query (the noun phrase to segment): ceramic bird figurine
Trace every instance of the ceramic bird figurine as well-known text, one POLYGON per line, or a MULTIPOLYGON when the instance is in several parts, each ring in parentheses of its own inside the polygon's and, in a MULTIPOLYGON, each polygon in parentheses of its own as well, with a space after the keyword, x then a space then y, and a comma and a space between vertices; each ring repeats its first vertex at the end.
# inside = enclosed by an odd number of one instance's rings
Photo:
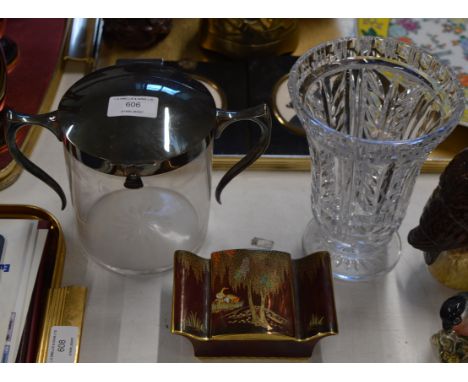
POLYGON ((462 292, 450 298, 443 303, 440 310, 440 316, 442 320, 443 329, 432 336, 431 341, 435 347, 442 362, 468 362, 468 292, 462 292))
POLYGON ((419 226, 411 230, 408 236, 409 243, 416 248, 424 251, 425 260, 433 276, 445 285, 452 288, 463 290, 468 290, 468 147, 456 155, 441 175, 439 183, 426 204, 421 217, 419 226))

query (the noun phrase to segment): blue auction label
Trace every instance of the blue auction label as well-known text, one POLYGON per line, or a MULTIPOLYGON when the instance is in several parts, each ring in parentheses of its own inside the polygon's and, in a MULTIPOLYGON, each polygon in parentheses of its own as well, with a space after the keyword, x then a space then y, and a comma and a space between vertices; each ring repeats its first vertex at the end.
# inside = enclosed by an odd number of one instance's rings
POLYGON ((3 255, 5 244, 5 240, 4 236, 0 234, 0 262, 1 262, 3 255))
POLYGON ((8 344, 7 343, 4 347, 3 353, 2 356, 1 363, 7 363, 8 361, 9 354, 10 350, 10 345, 8 344))
POLYGON ((2 260, 5 247, 5 240, 4 236, 0 234, 0 271, 7 272, 11 271, 10 270, 10 264, 5 264, 1 263, 2 260))
POLYGON ((10 271, 10 266, 12 265, 8 264, 0 264, 0 271, 2 271, 6 273, 10 271))

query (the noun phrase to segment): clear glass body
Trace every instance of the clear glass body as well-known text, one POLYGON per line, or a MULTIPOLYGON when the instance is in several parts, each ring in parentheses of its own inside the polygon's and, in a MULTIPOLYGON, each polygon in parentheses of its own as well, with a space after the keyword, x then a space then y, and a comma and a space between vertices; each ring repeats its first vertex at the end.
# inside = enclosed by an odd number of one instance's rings
POLYGON ((311 195, 313 218, 303 237, 304 252, 311 253, 317 250, 330 250, 332 257, 335 276, 347 280, 368 279, 393 269, 399 257, 400 243, 397 231, 405 215, 414 183, 422 165, 428 155, 454 128, 463 111, 463 95, 458 82, 450 70, 428 54, 414 47, 392 40, 365 37, 357 39, 349 38, 327 43, 313 49, 300 58, 291 71, 289 87, 295 108, 306 132, 311 155, 312 191, 311 195))
POLYGON ((163 174, 141 177, 144 187, 137 189, 124 188, 125 177, 105 174, 89 168, 65 151, 72 201, 75 211, 79 236, 86 252, 99 263, 117 272, 128 274, 142 274, 163 271, 172 267, 174 251, 180 249, 195 251, 201 246, 206 235, 209 215, 211 184, 212 144, 205 151, 189 163, 175 170, 163 174))

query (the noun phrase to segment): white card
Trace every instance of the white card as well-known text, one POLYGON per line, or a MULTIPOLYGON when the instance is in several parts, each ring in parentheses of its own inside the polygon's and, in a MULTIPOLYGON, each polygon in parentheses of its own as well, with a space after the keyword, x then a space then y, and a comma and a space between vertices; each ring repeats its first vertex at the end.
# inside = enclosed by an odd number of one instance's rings
POLYGON ((47 357, 47 363, 72 363, 75 361, 75 357, 77 350, 79 328, 75 326, 53 326, 50 333, 47 357))
POLYGON ((36 232, 36 238, 33 249, 28 259, 25 267, 23 273, 14 312, 16 315, 12 336, 9 362, 15 362, 19 348, 22 335, 24 329, 34 287, 37 277, 37 275, 49 229, 38 229, 36 232))
POLYGON ((155 118, 157 117, 158 107, 158 97, 142 96, 115 96, 109 98, 107 117, 128 116, 138 117, 155 118))
POLYGON ((26 220, 0 219, 0 231, 5 238, 5 244, 4 255, 1 260, 3 265, 0 275, 0 343, 1 357, 0 362, 15 362, 24 328, 39 267, 49 229, 38 229, 38 220, 26 220))
POLYGON ((0 232, 5 237, 4 252, 1 260, 2 268, 0 272, 0 353, 1 357, 0 361, 8 361, 10 346, 5 349, 4 346, 11 341, 14 324, 16 320, 16 314, 12 315, 15 310, 15 306, 21 281, 25 258, 29 256, 33 249, 35 241, 35 236, 37 232, 37 220, 13 219, 0 219, 0 232))

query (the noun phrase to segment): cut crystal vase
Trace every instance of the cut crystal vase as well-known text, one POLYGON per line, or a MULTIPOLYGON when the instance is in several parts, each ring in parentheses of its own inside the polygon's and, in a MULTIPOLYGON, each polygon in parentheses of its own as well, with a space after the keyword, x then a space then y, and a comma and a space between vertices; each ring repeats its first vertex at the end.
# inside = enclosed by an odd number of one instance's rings
POLYGON ((396 40, 373 37, 345 38, 325 43, 310 50, 297 60, 290 73, 288 86, 295 110, 306 132, 311 156, 311 197, 313 217, 303 237, 303 247, 306 254, 325 249, 331 252, 334 276, 346 280, 365 280, 390 271, 397 263, 402 248, 397 231, 405 215, 414 184, 423 163, 431 151, 451 133, 464 112, 464 98, 461 86, 453 72, 435 57, 418 48, 396 40))

